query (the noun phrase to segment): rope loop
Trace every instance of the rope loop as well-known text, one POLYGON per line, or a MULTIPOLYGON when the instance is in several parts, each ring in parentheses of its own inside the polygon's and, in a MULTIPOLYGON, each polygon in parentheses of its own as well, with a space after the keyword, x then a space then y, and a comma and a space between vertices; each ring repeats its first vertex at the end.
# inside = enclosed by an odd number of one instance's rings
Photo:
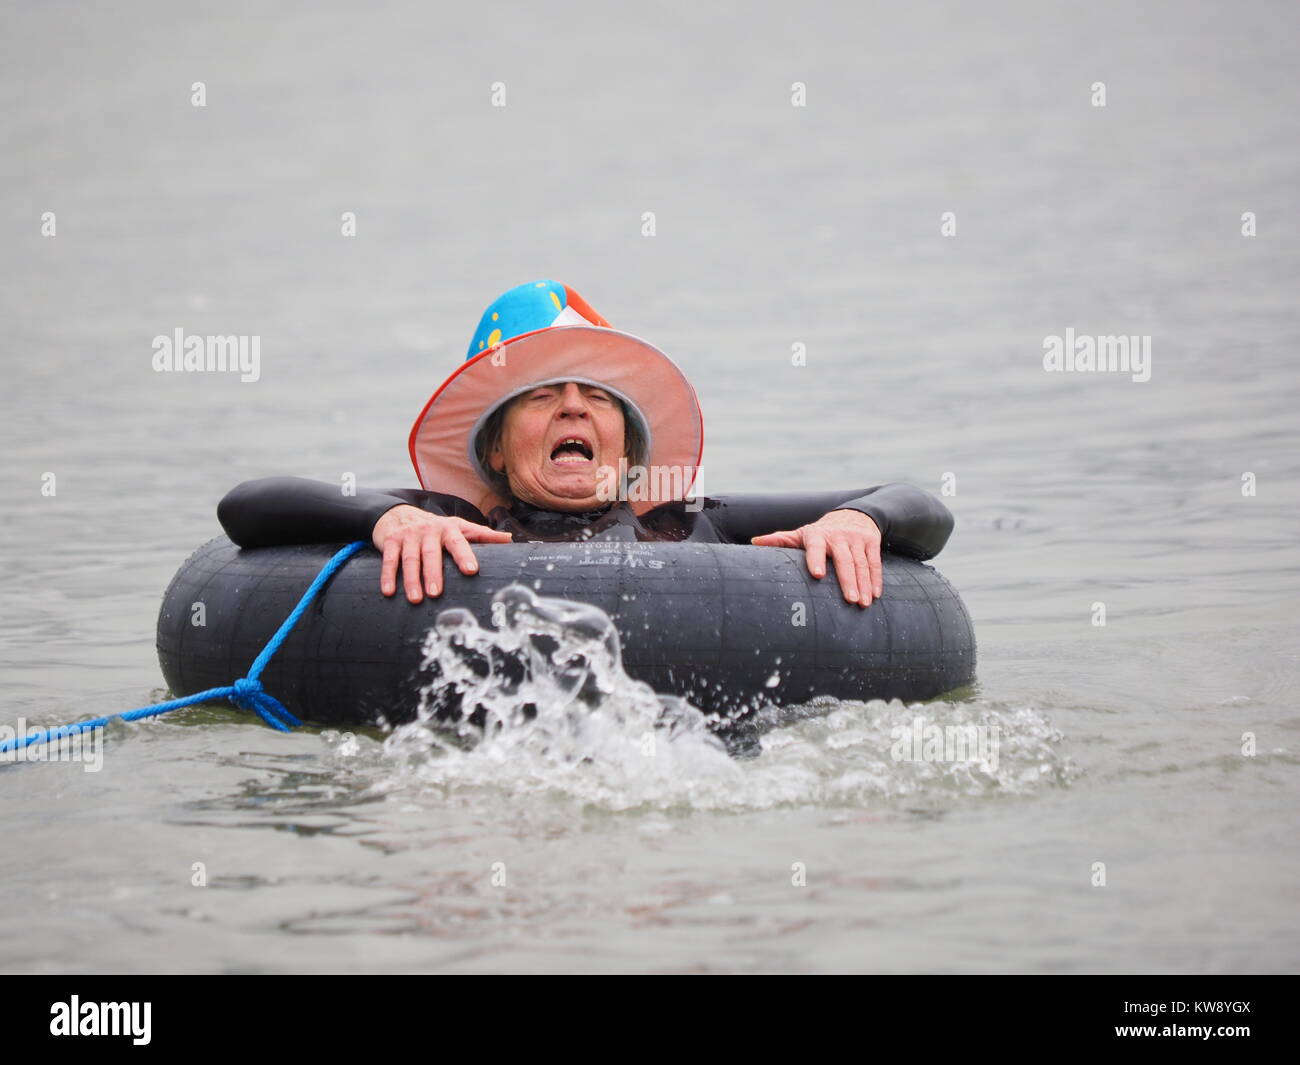
POLYGON ((321 569, 299 602, 253 662, 247 676, 239 678, 227 687, 216 688, 178 699, 74 724, 36 731, 30 734, 0 741, 0 753, 54 740, 72 733, 104 725, 112 719, 140 720, 201 702, 224 698, 240 708, 257 713, 268 726, 284 733, 303 723, 266 690, 258 678, 322 588, 347 561, 370 544, 365 541, 355 541, 337 552, 321 569))

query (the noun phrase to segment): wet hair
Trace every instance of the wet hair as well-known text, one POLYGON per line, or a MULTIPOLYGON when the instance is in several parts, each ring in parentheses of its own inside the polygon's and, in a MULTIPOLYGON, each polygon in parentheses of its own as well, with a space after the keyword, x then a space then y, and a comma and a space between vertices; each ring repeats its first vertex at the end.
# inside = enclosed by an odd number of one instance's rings
MULTIPOLYGON (((475 458, 485 479, 496 494, 507 499, 512 495, 507 474, 493 469, 490 463, 490 456, 499 445, 503 434, 505 417, 510 407, 521 395, 498 405, 487 418, 475 441, 475 458)), ((639 416, 634 415, 623 400, 614 397, 619 405, 624 417, 624 452, 629 466, 644 465, 648 458, 647 439, 639 416)))

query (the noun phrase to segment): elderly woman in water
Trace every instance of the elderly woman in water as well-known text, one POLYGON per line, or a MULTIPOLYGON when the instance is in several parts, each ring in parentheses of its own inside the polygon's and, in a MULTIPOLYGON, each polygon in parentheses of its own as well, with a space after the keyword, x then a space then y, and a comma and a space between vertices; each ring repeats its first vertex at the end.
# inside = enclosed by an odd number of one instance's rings
POLYGON ((881 549, 925 559, 937 554, 951 533, 953 516, 934 495, 897 482, 862 490, 690 497, 702 449, 702 418, 693 388, 669 356, 645 341, 614 329, 571 288, 555 281, 537 281, 509 290, 485 310, 464 363, 435 391, 410 432, 410 453, 423 489, 341 491, 336 485, 296 478, 269 478, 240 484, 220 502, 218 515, 230 538, 243 547, 369 539, 382 554, 381 593, 395 595, 399 577, 410 603, 442 594, 444 552, 465 575, 478 571, 472 543, 589 539, 724 542, 803 549, 810 574, 822 579, 830 561, 844 599, 865 608, 883 593, 881 549))

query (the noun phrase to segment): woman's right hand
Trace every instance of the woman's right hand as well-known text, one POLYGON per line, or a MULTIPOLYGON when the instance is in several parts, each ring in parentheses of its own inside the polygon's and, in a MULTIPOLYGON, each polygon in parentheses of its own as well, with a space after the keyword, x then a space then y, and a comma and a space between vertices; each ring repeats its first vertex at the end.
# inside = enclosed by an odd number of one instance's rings
POLYGON ((421 603, 426 587, 429 597, 437 597, 442 591, 442 553, 444 549, 452 556, 462 573, 471 575, 477 572, 478 566, 469 542, 513 542, 511 535, 460 518, 435 515, 411 505, 400 504, 386 511, 375 524, 372 534, 373 543, 383 554, 380 582, 382 595, 389 596, 395 594, 397 570, 400 562, 406 595, 411 603, 421 603))

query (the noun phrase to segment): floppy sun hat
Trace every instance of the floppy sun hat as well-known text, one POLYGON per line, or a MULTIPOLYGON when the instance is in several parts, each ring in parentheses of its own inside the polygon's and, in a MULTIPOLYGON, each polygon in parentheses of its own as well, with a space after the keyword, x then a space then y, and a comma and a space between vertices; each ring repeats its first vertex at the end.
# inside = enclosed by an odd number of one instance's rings
POLYGON ((409 436, 409 450, 419 481, 425 489, 460 496, 484 513, 509 502, 497 494, 476 453, 476 440, 494 411, 520 394, 543 385, 574 381, 603 388, 622 402, 628 418, 637 422, 647 449, 642 461, 653 472, 645 479, 646 497, 636 509, 647 508, 687 494, 699 465, 703 440, 702 417, 695 391, 678 366, 661 350, 636 336, 616 330, 568 285, 545 279, 509 289, 487 308, 469 345, 466 361, 436 390, 416 420, 409 436))

